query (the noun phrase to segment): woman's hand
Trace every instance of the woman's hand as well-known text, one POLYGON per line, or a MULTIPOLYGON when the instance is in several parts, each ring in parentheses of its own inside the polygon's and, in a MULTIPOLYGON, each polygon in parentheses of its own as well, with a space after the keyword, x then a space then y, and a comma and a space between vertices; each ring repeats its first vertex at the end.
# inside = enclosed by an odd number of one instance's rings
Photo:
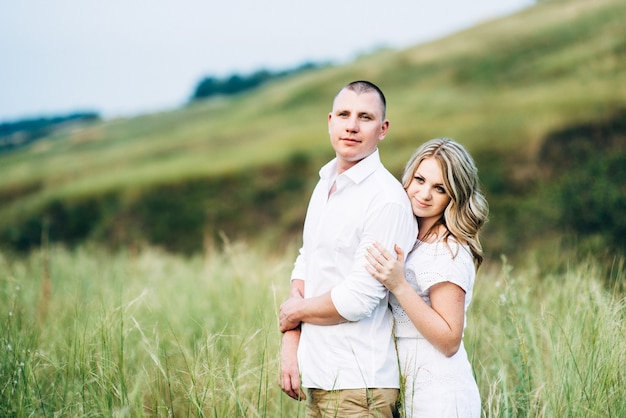
POLYGON ((380 244, 376 242, 372 247, 368 247, 365 256, 368 262, 365 266, 366 270, 375 278, 384 285, 387 289, 393 293, 407 284, 404 274, 404 254, 401 248, 397 244, 393 247, 397 255, 393 256, 384 248, 380 244))

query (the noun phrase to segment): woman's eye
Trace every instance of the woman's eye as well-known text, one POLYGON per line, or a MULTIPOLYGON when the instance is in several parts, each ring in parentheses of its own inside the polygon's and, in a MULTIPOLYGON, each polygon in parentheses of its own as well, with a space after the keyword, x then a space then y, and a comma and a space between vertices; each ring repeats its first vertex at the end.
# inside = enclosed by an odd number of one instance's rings
POLYGON ((446 192, 444 188, 440 186, 436 186, 435 189, 440 193, 445 194, 446 192))
POLYGON ((419 183, 423 183, 424 181, 424 179, 423 178, 419 176, 415 176, 414 179, 419 183))

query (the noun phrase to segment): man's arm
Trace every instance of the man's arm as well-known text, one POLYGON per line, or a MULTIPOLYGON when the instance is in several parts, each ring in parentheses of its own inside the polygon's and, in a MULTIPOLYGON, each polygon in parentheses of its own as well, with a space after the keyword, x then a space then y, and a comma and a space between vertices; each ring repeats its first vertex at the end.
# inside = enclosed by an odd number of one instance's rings
POLYGON ((300 338, 300 329, 287 330, 283 335, 281 350, 281 374, 279 383, 283 392, 292 398, 298 400, 306 400, 305 394, 300 387, 300 375, 297 356, 297 352, 300 338))
MULTIPOLYGON (((299 325, 294 329, 285 331, 282 339, 281 352, 281 372, 279 384, 283 392, 292 398, 298 400, 305 400, 306 396, 300 388, 300 375, 297 356, 297 352, 300 338, 300 329, 299 325)), ((290 294, 290 299, 302 299, 304 294, 304 280, 292 280, 290 294)))
POLYGON ((281 305, 279 319, 281 332, 296 328, 303 322, 318 325, 331 325, 346 322, 346 319, 340 315, 332 301, 330 291, 320 296, 305 299, 296 297, 291 297, 281 305))
POLYGON ((391 201, 380 205, 375 205, 366 215, 353 267, 348 277, 332 289, 332 301, 337 311, 344 318, 349 321, 354 322, 370 316, 375 310, 386 306, 387 289, 379 282, 365 269, 367 248, 375 242, 379 242, 384 248, 394 248, 395 243, 407 252, 411 249, 417 235, 417 222, 411 211, 410 206, 400 202, 391 201))
MULTIPOLYGON (((281 305, 279 320, 281 332, 298 327, 301 322, 317 325, 332 325, 349 321, 357 321, 368 316, 376 309, 387 294, 386 288, 369 274, 365 267, 365 248, 375 242, 380 242, 387 248, 393 248, 395 243, 408 252, 412 246, 417 234, 417 224, 409 206, 404 205, 397 202, 393 202, 379 206, 368 215, 361 241, 358 246, 352 270, 346 279, 327 293, 315 297, 303 299, 291 297, 281 305)), ((303 291, 305 282, 301 281, 303 291)), ((297 280, 293 279, 292 288, 297 280)))
POLYGON ((300 388, 300 377, 297 356, 297 352, 301 333, 300 326, 301 322, 324 324, 332 324, 346 321, 338 314, 330 298, 330 293, 311 299, 304 299, 304 280, 293 279, 291 287, 290 298, 281 305, 280 320, 280 328, 283 333, 281 351, 281 369, 280 384, 282 391, 295 400, 306 400, 306 395, 300 388))

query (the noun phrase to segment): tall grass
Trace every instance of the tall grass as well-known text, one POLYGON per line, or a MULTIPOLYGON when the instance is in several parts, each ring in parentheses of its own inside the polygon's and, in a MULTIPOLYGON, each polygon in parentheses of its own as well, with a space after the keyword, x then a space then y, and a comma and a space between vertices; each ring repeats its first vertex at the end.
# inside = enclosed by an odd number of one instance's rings
MULTIPOLYGON (((481 390, 484 410, 487 416, 500 417, 604 417, 622 416, 626 413, 626 324, 626 300, 619 290, 606 289, 601 267, 590 260, 577 262, 553 273, 541 273, 537 266, 526 266, 517 271, 504 260, 500 271, 491 271, 480 278, 476 286, 476 299, 471 309, 468 334, 469 350, 481 390)), ((626 279, 621 268, 617 274, 621 283, 626 279)))
MULTIPOLYGON (((295 249, 291 247, 279 255, 267 249, 227 242, 222 251, 208 246, 205 254, 186 258, 169 254, 154 248, 126 249, 111 254, 97 247, 84 246, 73 251, 54 246, 46 253, 34 252, 28 256, 0 255, 0 416, 134 416, 277 417, 304 416, 304 406, 283 395, 277 385, 280 334, 277 329, 276 309, 288 292, 288 278, 295 249)), ((602 269, 591 261, 579 261, 567 268, 545 273, 532 264, 518 268, 506 264, 487 266, 479 275, 465 339, 481 391, 485 417, 544 416, 618 416, 626 411, 626 351, 625 300, 622 294, 603 287, 602 269)), ((622 270, 616 274, 624 280, 622 270)))

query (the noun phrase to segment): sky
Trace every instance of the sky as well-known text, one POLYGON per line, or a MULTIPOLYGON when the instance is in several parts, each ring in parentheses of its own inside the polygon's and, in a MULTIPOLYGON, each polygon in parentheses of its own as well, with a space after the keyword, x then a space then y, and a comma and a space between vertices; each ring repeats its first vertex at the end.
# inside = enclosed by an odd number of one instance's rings
POLYGON ((284 0, 255 1, 251 0, 0 0, 0 123, 35 117, 57 116, 75 112, 94 111, 106 118, 123 117, 173 109, 186 103, 201 79, 208 76, 225 77, 235 73, 245 75, 261 69, 281 70, 294 68, 305 62, 342 64, 382 47, 402 49, 432 40, 491 19, 507 15, 533 4, 533 0, 446 0, 434 1, 412 0, 318 0, 305 2, 284 0))

